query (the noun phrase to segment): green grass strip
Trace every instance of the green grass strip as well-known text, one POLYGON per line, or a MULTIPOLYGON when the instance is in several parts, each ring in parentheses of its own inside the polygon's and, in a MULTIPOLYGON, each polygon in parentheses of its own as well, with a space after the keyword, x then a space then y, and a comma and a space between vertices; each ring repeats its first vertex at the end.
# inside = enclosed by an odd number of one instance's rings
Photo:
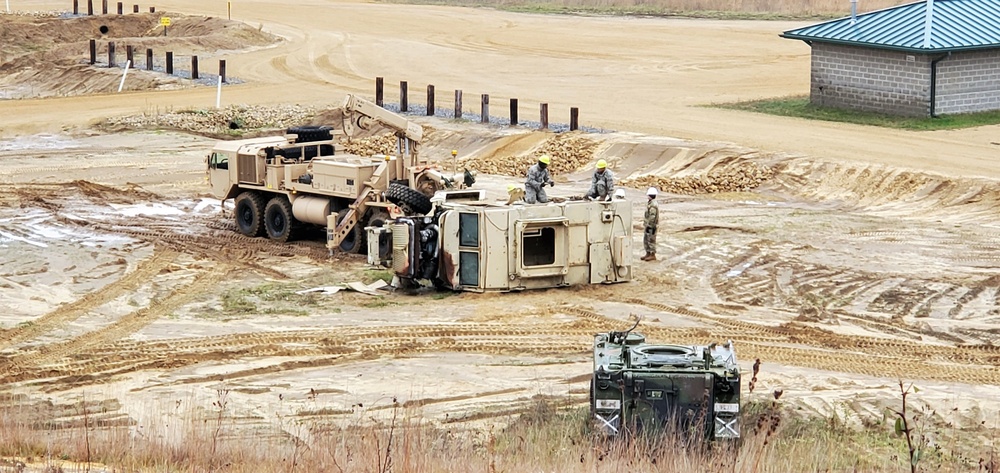
POLYGON ((890 128, 923 131, 957 129, 1000 124, 1000 110, 965 114, 943 115, 934 118, 928 117, 901 117, 882 113, 858 111, 812 105, 807 95, 748 101, 724 104, 711 104, 710 107, 808 119, 849 123, 890 128))

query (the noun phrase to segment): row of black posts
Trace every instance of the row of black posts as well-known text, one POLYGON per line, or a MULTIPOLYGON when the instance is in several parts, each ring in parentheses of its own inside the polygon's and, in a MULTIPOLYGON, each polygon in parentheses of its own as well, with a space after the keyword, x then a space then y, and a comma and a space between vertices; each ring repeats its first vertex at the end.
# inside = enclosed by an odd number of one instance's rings
MULTIPOLYGON (((108 43, 108 68, 116 67, 115 50, 115 43, 112 41, 108 43)), ((191 56, 191 79, 199 79, 199 73, 198 56, 191 56)), ((173 52, 168 51, 165 56, 166 60, 165 65, 166 74, 173 74, 173 52)), ((90 50, 90 65, 96 64, 96 40, 91 39, 89 44, 90 50)), ((136 67, 133 54, 133 47, 130 45, 126 45, 126 58, 132 68, 136 67)), ((219 74, 223 83, 227 83, 226 74, 226 60, 219 60, 219 74)), ((146 49, 146 70, 153 70, 153 49, 146 49)))
MULTIPOLYGON (((427 85, 426 115, 432 117, 435 113, 435 85, 427 85)), ((405 113, 409 110, 408 97, 408 81, 400 81, 400 111, 405 113)), ((489 103, 490 99, 488 94, 481 94, 481 123, 489 123, 489 103)), ((548 103, 539 103, 540 129, 548 129, 549 125, 548 108, 548 103)), ((384 77, 376 77, 376 86, 375 97, 377 105, 383 106, 384 98, 384 77)), ((515 126, 519 125, 518 108, 518 98, 510 98, 510 125, 515 126)), ((458 119, 462 118, 462 90, 454 90, 455 97, 454 118, 458 119)), ((579 108, 571 106, 569 129, 573 131, 578 129, 579 108)))
MULTIPOLYGON (((93 0, 87 0, 87 15, 94 15, 94 7, 93 0)), ((79 15, 79 0, 73 0, 73 15, 79 15)), ((102 14, 108 14, 108 0, 102 0, 102 14)), ((117 14, 122 15, 123 13, 123 2, 117 2, 117 14)), ((133 4, 133 13, 139 13, 139 4, 133 4)), ((149 6, 149 13, 155 13, 155 7, 149 6)))
MULTIPOLYGON (((73 15, 80 15, 80 0, 73 0, 73 15)), ((87 0, 87 15, 94 15, 94 0, 87 0)), ((108 0, 101 0, 101 15, 108 15, 108 0)), ((124 6, 122 2, 118 2, 118 14, 120 15, 124 14, 124 6)), ((139 13, 139 5, 132 5, 132 13, 139 13)), ((156 7, 149 7, 149 13, 156 13, 156 7)))

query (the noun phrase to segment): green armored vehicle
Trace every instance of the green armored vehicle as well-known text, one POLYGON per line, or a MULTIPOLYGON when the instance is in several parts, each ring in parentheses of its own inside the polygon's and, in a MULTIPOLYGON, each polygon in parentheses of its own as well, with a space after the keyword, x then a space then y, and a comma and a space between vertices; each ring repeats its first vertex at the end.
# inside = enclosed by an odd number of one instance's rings
POLYGON ((692 346, 647 344, 642 334, 633 332, 629 330, 595 334, 594 344, 594 372, 591 384, 590 406, 593 420, 598 430, 610 436, 622 436, 643 433, 676 433, 713 439, 738 439, 740 435, 740 373, 732 340, 722 345, 692 346))

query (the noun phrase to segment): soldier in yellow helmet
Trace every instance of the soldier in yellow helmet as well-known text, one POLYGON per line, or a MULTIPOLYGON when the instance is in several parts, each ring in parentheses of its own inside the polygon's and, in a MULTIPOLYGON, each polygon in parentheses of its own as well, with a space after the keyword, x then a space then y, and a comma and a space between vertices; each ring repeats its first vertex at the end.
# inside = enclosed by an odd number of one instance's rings
POLYGON ((612 172, 607 169, 607 163, 604 159, 600 159, 596 165, 596 169, 593 175, 591 187, 585 197, 595 200, 611 200, 613 194, 614 184, 614 178, 612 172))
POLYGON ((525 202, 529 204, 540 203, 547 203, 549 200, 543 188, 547 185, 551 186, 555 185, 547 168, 551 161, 550 155, 543 155, 538 158, 538 162, 529 168, 526 178, 525 185, 525 202))

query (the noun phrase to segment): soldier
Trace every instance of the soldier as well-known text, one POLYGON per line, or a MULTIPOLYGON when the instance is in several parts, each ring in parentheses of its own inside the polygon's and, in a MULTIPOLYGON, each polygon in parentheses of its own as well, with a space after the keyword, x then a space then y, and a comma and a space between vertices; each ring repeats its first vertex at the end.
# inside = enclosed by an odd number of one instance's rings
POLYGON ((550 155, 542 155, 538 160, 537 164, 530 167, 527 174, 525 184, 525 202, 529 204, 542 203, 547 203, 549 200, 543 188, 547 183, 551 188, 554 184, 547 168, 551 161, 550 155))
POLYGON ((596 169, 592 178, 592 185, 586 196, 591 199, 598 200, 611 200, 614 184, 614 177, 610 170, 607 170, 607 163, 603 158, 597 162, 596 169))
POLYGON ((658 205, 656 199, 658 192, 655 187, 650 187, 647 192, 648 200, 647 206, 644 218, 644 232, 643 243, 646 254, 640 258, 643 261, 656 261, 656 234, 659 217, 658 205))

